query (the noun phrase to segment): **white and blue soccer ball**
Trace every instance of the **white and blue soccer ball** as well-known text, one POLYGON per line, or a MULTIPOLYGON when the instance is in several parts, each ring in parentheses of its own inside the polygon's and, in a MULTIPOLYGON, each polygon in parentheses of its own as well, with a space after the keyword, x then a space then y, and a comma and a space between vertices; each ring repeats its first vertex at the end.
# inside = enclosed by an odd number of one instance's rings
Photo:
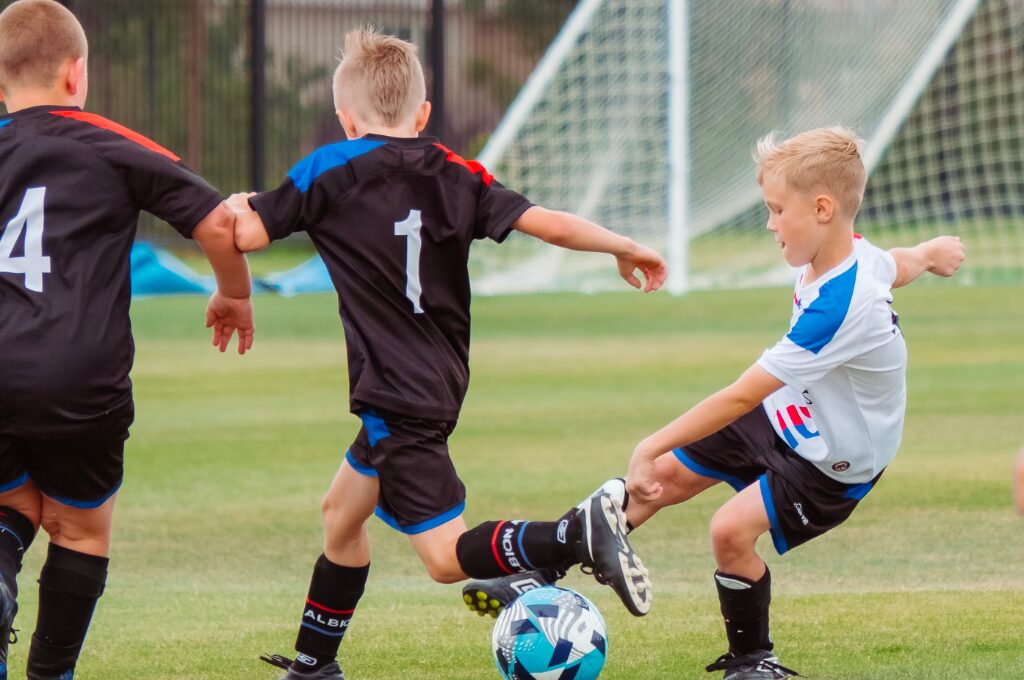
POLYGON ((498 670, 506 680, 595 680, 600 674, 607 655, 607 631, 604 619, 594 604, 579 593, 560 587, 546 586, 527 591, 506 607, 497 620, 492 633, 492 649, 498 670))

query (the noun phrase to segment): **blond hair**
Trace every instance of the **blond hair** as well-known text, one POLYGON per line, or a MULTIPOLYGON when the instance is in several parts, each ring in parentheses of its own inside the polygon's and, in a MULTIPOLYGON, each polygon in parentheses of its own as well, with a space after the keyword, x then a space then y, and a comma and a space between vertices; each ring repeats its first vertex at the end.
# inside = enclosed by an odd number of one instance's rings
POLYGON ((334 102, 337 110, 346 109, 368 123, 395 126, 413 117, 426 97, 425 82, 421 65, 416 55, 416 46, 396 37, 382 34, 373 27, 363 27, 346 34, 342 59, 334 74, 334 102))
POLYGON ((0 90, 7 92, 21 87, 50 88, 55 84, 61 66, 69 60, 75 60, 87 56, 88 45, 84 30, 74 15, 66 8, 53 0, 18 0, 0 13, 0 90))
POLYGON ((810 130, 779 143, 775 132, 758 140, 754 158, 757 165, 757 183, 762 186, 767 176, 780 176, 791 190, 806 194, 823 191, 833 196, 837 203, 839 214, 852 218, 856 215, 863 197, 867 174, 862 158, 863 140, 851 129, 837 126, 810 130))

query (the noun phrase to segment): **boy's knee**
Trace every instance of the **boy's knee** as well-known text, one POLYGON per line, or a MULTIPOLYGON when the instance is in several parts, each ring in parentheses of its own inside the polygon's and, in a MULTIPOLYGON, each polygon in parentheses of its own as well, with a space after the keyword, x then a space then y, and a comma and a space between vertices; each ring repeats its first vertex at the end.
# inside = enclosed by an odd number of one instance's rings
POLYGON ((723 508, 715 513, 710 524, 710 536, 713 550, 716 555, 732 555, 754 550, 756 543, 756 536, 752 537, 747 527, 736 517, 723 508))
POLYGON ((423 557, 423 561, 430 578, 436 582, 443 584, 449 584, 456 583, 465 579, 466 577, 462 571, 453 551, 452 555, 432 555, 423 557))

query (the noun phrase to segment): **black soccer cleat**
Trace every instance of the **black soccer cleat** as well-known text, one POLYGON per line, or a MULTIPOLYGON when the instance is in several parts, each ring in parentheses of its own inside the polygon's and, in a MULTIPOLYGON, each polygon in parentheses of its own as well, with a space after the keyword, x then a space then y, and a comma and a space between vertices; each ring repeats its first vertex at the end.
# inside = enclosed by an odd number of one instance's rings
POLYGON ((771 652, 763 650, 756 651, 737 656, 730 652, 721 656, 713 663, 706 667, 706 671, 711 672, 722 670, 724 674, 722 680, 779 680, 791 677, 803 677, 799 673, 781 665, 777 657, 771 652))
POLYGON ((14 619, 18 609, 16 599, 4 582, 0 580, 0 680, 7 680, 8 644, 17 640, 12 627, 14 619))
POLYGON ((261 655, 260 660, 287 671, 279 680, 344 680, 345 677, 337 662, 333 662, 319 669, 307 673, 292 669, 293 661, 284 656, 276 655, 261 655))
POLYGON ((481 616, 488 615, 495 619, 507 605, 524 593, 535 588, 553 585, 565 576, 566 570, 555 568, 548 568, 539 570, 518 573, 496 578, 468 581, 462 591, 463 599, 470 611, 474 612, 481 616))
POLYGON ((581 534, 577 548, 577 555, 585 572, 592 573, 599 582, 612 587, 630 612, 635 616, 644 616, 650 611, 652 600, 652 590, 648 571, 628 542, 626 517, 623 508, 624 503, 602 487, 582 504, 580 510, 581 534))

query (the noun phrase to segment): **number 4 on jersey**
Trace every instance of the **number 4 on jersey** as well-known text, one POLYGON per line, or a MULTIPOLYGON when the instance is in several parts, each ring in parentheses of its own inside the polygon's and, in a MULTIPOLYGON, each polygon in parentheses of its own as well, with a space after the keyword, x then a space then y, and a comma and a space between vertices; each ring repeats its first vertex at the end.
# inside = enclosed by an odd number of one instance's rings
POLYGON ((44 206, 45 186, 27 189, 18 212, 8 223, 0 240, 0 273, 24 274, 25 280, 25 288, 37 292, 43 292, 43 274, 51 271, 50 257, 42 255, 42 243, 44 223, 44 206), (19 257, 13 256, 14 249, 23 231, 25 232, 24 247, 24 255, 19 257))

